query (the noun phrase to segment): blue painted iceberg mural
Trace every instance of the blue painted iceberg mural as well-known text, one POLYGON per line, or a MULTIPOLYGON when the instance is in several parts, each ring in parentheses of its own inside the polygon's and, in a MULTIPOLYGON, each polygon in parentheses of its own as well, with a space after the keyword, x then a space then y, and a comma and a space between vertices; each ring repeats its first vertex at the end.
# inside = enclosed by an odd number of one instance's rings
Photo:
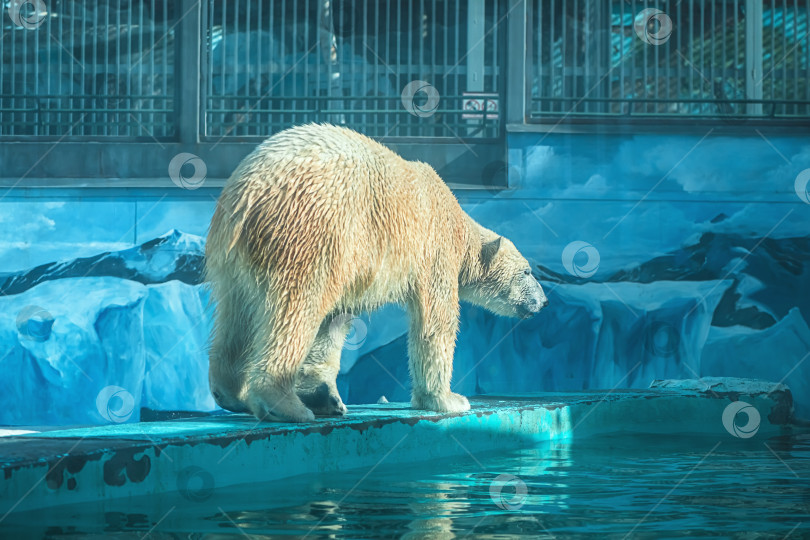
MULTIPOLYGON (((550 306, 534 319, 521 321, 497 317, 478 308, 463 304, 453 382, 454 390, 464 393, 516 393, 648 386, 655 379, 697 378, 705 376, 751 377, 784 382, 793 389, 798 414, 810 417, 810 362, 800 361, 810 348, 807 238, 761 239, 737 235, 706 233, 684 247, 608 274, 580 278, 537 263, 535 272, 549 295, 550 306)), ((5 373, 15 374, 0 380, 0 424, 33 425, 138 421, 142 411, 216 411, 207 383, 207 342, 212 324, 207 287, 200 282, 205 240, 176 230, 128 249, 46 264, 0 277, 0 339, 5 373)), ((345 402, 408 401, 407 316, 399 306, 391 306, 357 317, 343 353, 338 386, 345 402)))

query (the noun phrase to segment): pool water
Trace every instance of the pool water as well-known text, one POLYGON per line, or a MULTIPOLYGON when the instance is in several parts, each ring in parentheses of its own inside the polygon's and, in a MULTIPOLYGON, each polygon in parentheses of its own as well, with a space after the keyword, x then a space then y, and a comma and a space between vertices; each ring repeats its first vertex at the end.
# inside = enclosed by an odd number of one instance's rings
MULTIPOLYGON (((302 538, 651 538, 810 538, 810 435, 743 439, 659 434, 645 436, 620 434, 577 441, 548 443, 529 449, 478 455, 465 454, 455 459, 420 465, 396 465, 384 462, 373 468, 220 490, 206 481, 206 474, 187 477, 181 493, 146 500, 112 501, 10 516, 0 528, 12 537, 83 538, 274 538, 286 536, 302 538)), ((463 447, 464 441, 451 436, 446 443, 463 447)))

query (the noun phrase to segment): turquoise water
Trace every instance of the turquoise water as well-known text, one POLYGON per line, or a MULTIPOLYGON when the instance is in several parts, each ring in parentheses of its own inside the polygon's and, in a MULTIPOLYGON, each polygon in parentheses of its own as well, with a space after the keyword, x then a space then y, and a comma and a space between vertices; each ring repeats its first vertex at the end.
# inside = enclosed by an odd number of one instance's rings
MULTIPOLYGON (((550 443, 530 450, 508 451, 494 455, 464 455, 455 459, 418 466, 381 464, 375 468, 222 490, 191 477, 182 493, 146 500, 109 502, 9 516, 3 538, 194 538, 219 539, 296 537, 301 538, 651 538, 810 538, 810 435, 765 439, 704 438, 662 434, 653 436, 617 435, 567 443, 550 443)), ((464 441, 449 439, 448 443, 463 447, 464 441)))

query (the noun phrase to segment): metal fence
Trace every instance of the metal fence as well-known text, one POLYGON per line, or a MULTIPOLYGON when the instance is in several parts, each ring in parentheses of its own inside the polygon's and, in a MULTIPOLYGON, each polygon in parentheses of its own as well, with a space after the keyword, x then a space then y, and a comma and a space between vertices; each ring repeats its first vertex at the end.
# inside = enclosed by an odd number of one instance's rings
POLYGON ((179 122, 196 122, 196 118, 179 118, 176 103, 192 84, 200 97, 201 125, 195 127, 203 138, 262 137, 294 124, 316 120, 348 124, 374 136, 432 136, 462 138, 497 137, 501 126, 497 109, 500 86, 502 0, 216 0, 203 1, 200 20, 203 43, 199 78, 174 79, 175 60, 184 48, 200 48, 200 42, 188 42, 174 30, 184 16, 180 2, 165 0, 100 1, 6 0, 0 32, 0 136, 126 137, 132 139, 170 139, 176 136, 179 122))
MULTIPOLYGON (((455 139, 493 139, 504 133, 505 63, 520 71, 523 47, 504 48, 507 15, 528 12, 528 54, 526 65, 526 119, 541 122, 570 117, 601 121, 618 118, 722 118, 730 121, 760 118, 805 124, 810 114, 809 34, 810 0, 662 0, 654 3, 626 0, 202 0, 202 5, 186 0, 4 0, 0 30, 0 138, 43 138, 211 141, 260 138, 291 125, 311 121, 345 123, 377 137, 445 137, 455 139)), ((511 102, 524 98, 509 92, 511 102)))
POLYGON ((164 139, 175 135, 173 63, 175 55, 173 2, 166 0, 145 0, 84 2, 80 1, 11 0, 3 3, 3 17, 0 26, 0 136, 142 137, 164 139))
POLYGON ((496 0, 402 0, 382 2, 375 0, 292 1, 214 0, 208 3, 205 23, 209 55, 205 58, 205 135, 210 137, 266 135, 290 125, 314 120, 353 125, 373 136, 493 137, 498 135, 499 47, 502 2, 496 0))
POLYGON ((633 0, 534 0, 531 4, 530 118, 556 121, 563 117, 592 117, 717 118, 744 121, 753 118, 798 119, 810 117, 810 74, 808 70, 810 1, 804 0, 673 0, 650 3, 633 0))

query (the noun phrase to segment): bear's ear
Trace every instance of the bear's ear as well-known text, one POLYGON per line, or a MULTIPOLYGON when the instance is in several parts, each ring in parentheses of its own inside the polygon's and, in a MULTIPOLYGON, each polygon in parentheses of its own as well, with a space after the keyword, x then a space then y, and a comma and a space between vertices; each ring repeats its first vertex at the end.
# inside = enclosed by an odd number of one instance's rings
POLYGON ((500 247, 502 238, 499 235, 496 239, 489 242, 485 242, 482 246, 481 253, 481 262, 483 266, 489 266, 493 260, 498 251, 500 247))

